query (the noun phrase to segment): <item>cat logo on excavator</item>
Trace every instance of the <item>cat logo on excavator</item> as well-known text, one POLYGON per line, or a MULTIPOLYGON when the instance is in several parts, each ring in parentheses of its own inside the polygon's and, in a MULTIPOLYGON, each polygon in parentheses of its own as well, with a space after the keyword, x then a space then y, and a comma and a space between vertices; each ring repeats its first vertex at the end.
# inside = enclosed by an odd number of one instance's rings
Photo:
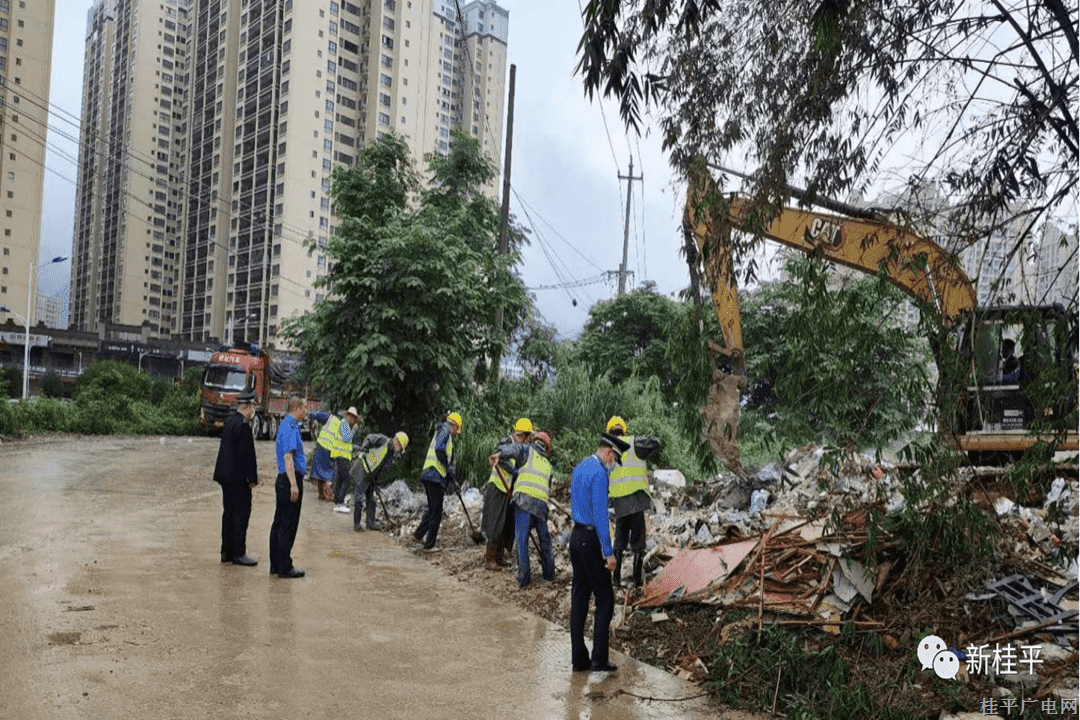
POLYGON ((832 249, 839 248, 842 244, 844 239, 842 226, 819 217, 814 217, 810 225, 808 240, 816 245, 824 245, 832 249))

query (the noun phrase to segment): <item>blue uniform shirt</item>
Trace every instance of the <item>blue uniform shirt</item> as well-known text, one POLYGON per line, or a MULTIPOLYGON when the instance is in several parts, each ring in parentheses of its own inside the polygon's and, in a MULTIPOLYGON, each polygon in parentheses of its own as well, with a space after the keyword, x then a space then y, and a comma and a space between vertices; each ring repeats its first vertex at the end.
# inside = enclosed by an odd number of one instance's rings
MULTIPOLYGON (((339 437, 343 442, 348 443, 352 442, 357 431, 349 426, 344 417, 341 417, 342 422, 339 427, 339 437)), ((313 419, 321 425, 325 424, 333 415, 327 411, 317 411, 313 412, 308 412, 307 419, 313 419)), ((360 427, 358 423, 357 428, 360 427)))
POLYGON ((292 415, 288 415, 281 421, 278 431, 276 441, 276 450, 278 474, 286 473, 284 455, 292 451, 295 472, 299 475, 306 475, 306 462, 300 429, 298 424, 292 415))
POLYGON ((579 463, 574 469, 570 480, 571 508, 571 515, 574 522, 594 526, 600 542, 603 556, 608 557, 613 554, 607 510, 609 473, 597 455, 593 454, 579 463))

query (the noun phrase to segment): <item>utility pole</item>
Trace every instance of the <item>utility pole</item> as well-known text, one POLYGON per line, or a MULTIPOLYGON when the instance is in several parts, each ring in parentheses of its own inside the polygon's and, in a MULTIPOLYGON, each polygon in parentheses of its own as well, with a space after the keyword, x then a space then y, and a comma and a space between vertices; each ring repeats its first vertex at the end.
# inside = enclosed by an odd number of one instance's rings
MULTIPOLYGON (((508 98, 506 148, 505 149, 501 215, 501 226, 498 249, 499 254, 507 254, 509 250, 509 220, 511 183, 512 149, 516 76, 516 65, 511 63, 508 98)), ((498 378, 500 371, 501 353, 496 353, 492 360, 491 376, 493 380, 498 378)), ((496 323, 499 333, 503 328, 503 312, 501 308, 497 312, 496 323)))
POLYGON ((631 208, 631 202, 632 184, 634 180, 643 180, 643 175, 635 177, 633 174, 633 164, 631 155, 629 166, 629 172, 627 176, 619 175, 619 179, 625 179, 628 181, 626 206, 626 212, 624 228, 624 239, 622 257, 622 261, 619 268, 619 274, 618 295, 621 296, 625 293, 627 269, 627 260, 630 216, 631 208))

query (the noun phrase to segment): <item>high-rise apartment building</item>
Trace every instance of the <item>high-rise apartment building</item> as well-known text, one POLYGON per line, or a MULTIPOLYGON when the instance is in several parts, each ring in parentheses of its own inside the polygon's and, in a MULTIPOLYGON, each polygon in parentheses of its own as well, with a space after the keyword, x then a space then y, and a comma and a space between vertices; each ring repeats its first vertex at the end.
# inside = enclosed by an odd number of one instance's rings
MULTIPOLYGON (((324 293, 313 284, 327 272, 327 259, 321 251, 337 228, 329 191, 334 167, 354 164, 363 145, 390 131, 403 135, 418 162, 429 152, 448 153, 451 131, 459 128, 479 138, 486 155, 499 168, 507 51, 508 13, 490 0, 461 4, 455 0, 363 0, 357 3, 320 0, 195 0, 184 4, 185 54, 170 75, 183 106, 174 106, 170 131, 178 165, 169 167, 162 189, 176 205, 166 205, 164 252, 160 302, 154 306, 153 278, 145 280, 145 303, 134 298, 116 303, 117 322, 150 322, 152 330, 190 340, 239 339, 277 345, 282 321, 309 311, 324 293)), ((94 250, 116 242, 108 227, 79 222, 76 231, 77 258, 89 270, 73 284, 72 318, 77 327, 91 327, 74 312, 80 298, 98 296, 104 279, 95 269, 94 250)), ((114 82, 139 70, 124 70, 125 58, 115 53, 105 74, 114 82)), ((92 197, 85 202, 89 218, 107 215, 118 201, 100 193, 107 200, 98 210, 92 197)), ((107 96, 115 94, 103 81, 91 77, 89 58, 86 81, 107 96)), ((145 253, 135 272, 153 273, 153 253, 145 253)), ((84 123, 102 115, 84 99, 84 123)), ((136 4, 142 0, 103 0, 101 5, 136 4)), ((117 37, 123 28, 113 19, 110 31, 117 37)), ((161 130, 148 136, 154 143, 163 137, 161 130)), ((88 25, 88 57, 94 36, 88 25)), ((158 72, 147 63, 143 74, 158 72)), ((156 0, 160 11, 171 6, 156 0)))
POLYGON ((77 329, 96 330, 101 323, 148 324, 152 335, 167 337, 172 334, 177 312, 177 288, 186 188, 182 181, 186 160, 187 45, 189 41, 191 0, 100 0, 89 10, 83 90, 82 124, 69 321, 77 329))
POLYGON ((8 308, 11 313, 0 313, 0 321, 17 314, 25 319, 32 312, 27 301, 35 302, 45 163, 52 42, 55 0, 0 0, 0 212, 0 304, 8 308))
POLYGON ((1059 303, 1066 307, 1075 306, 1080 278, 1080 264, 1077 259, 1080 248, 1080 237, 1074 224, 1067 233, 1053 224, 1047 224, 1042 234, 1032 284, 1032 295, 1031 302, 1042 304, 1059 303))
POLYGON ((64 315, 68 300, 68 292, 65 290, 50 296, 46 296, 39 293, 36 299, 35 326, 39 323, 44 323, 45 327, 56 329, 65 329, 66 326, 63 321, 64 315))

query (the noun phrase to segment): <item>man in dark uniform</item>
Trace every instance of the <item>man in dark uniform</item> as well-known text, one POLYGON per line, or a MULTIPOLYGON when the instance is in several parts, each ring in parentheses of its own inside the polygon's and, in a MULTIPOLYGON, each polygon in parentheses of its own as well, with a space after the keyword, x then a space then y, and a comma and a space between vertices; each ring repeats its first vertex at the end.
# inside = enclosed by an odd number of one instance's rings
POLYGON ((235 565, 254 566, 258 562, 246 554, 246 536, 251 510, 252 488, 258 483, 257 468, 253 434, 249 423, 254 415, 255 393, 247 389, 238 396, 237 414, 228 418, 223 427, 214 473, 214 481, 221 485, 223 496, 223 506, 220 557, 222 562, 230 562, 235 565))
POLYGON ((617 666, 609 662, 609 630, 614 611, 614 596, 611 574, 604 559, 613 555, 607 510, 609 474, 630 446, 619 437, 605 433, 595 453, 578 464, 571 477, 571 516, 575 523, 568 544, 573 571, 570 627, 572 654, 572 666, 575 671, 615 671, 617 666), (591 656, 584 640, 584 628, 591 596, 595 597, 594 644, 591 656))

